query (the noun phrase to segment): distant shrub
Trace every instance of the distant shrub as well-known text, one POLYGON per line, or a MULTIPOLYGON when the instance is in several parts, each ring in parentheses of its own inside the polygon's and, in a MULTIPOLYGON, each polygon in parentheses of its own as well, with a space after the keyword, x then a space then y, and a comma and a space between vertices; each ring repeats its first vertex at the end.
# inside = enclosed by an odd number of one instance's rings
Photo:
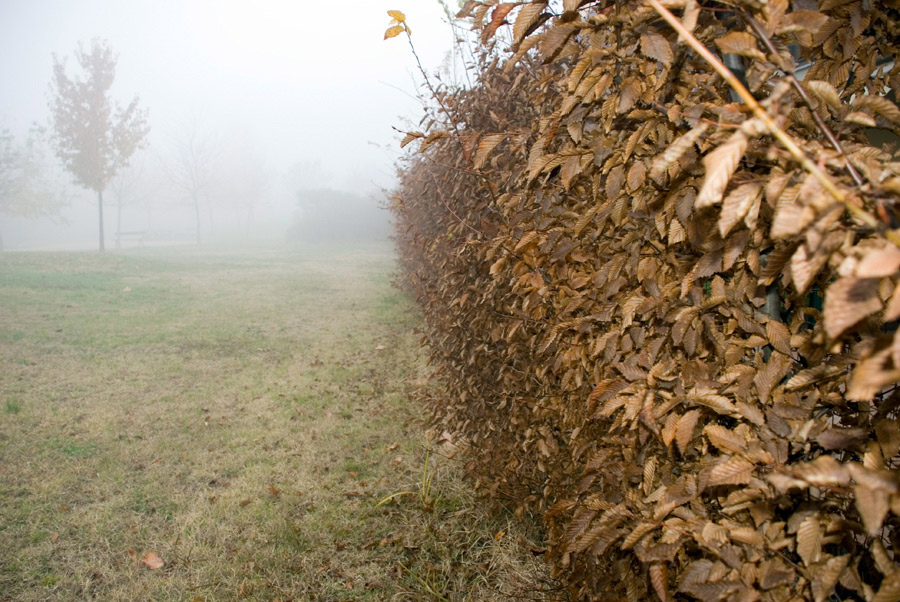
POLYGON ((329 189, 302 190, 298 194, 298 213, 288 233, 289 240, 312 242, 364 240, 386 240, 390 233, 389 213, 380 207, 376 200, 351 193, 329 189))

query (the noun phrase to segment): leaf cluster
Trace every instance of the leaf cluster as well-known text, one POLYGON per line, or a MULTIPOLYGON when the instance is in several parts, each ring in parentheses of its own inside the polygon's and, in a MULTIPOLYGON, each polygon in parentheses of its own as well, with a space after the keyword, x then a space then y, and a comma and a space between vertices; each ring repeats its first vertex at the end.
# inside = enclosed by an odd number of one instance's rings
POLYGON ((786 0, 724 2, 667 1, 687 35, 677 33, 645 2, 582 1, 509 3, 467 1, 461 10, 486 42, 509 23, 514 44, 502 59, 486 51, 474 86, 441 95, 443 122, 406 135, 403 145, 419 141, 419 151, 401 167, 393 204, 405 286, 418 298, 426 319, 423 339, 446 390, 431 403, 435 422, 467 443, 468 466, 480 489, 500 502, 543 518, 556 571, 577 599, 822 600, 900 601, 900 428, 896 419, 900 405, 900 249, 896 246, 900 169, 891 140, 900 140, 900 111, 889 92, 900 87, 900 65, 893 61, 900 19, 896 4, 822 0, 793 8, 786 0), (722 54, 735 84, 722 78, 686 37, 722 54), (759 111, 733 93, 737 84, 749 92, 759 111))

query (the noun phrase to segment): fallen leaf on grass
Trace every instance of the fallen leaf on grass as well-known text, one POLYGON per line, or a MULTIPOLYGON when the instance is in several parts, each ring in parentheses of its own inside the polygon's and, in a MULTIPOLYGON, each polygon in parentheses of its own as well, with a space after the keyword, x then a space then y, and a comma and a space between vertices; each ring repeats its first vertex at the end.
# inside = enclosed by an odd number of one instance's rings
POLYGON ((142 558, 141 562, 152 570, 156 570, 162 568, 164 565, 164 561, 154 552, 149 552, 142 558))
POLYGON ((495 534, 494 539, 499 541, 500 539, 504 537, 505 533, 505 532, 503 529, 495 534))
POLYGON ((252 500, 248 499, 244 499, 238 504, 242 507, 244 507, 250 504, 252 500))
POLYGON ((380 351, 385 349, 387 348, 383 345, 377 345, 375 348, 376 351, 380 351))
POLYGON ((281 494, 281 490, 275 487, 270 485, 268 488, 268 490, 273 496, 277 497, 281 494))
POLYGON ((58 540, 59 536, 59 534, 55 532, 53 533, 52 533, 50 537, 50 541, 55 544, 58 540))
POLYGON ((391 451, 396 450, 399 446, 399 444, 397 443, 392 443, 392 444, 388 446, 387 451, 391 451))

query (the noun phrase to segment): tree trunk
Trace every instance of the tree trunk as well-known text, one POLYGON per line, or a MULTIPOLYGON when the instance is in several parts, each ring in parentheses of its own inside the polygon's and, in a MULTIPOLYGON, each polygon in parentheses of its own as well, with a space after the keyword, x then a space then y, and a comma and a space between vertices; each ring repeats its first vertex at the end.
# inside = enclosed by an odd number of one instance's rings
POLYGON ((199 245, 201 241, 201 231, 200 214, 199 201, 195 193, 193 196, 193 202, 195 211, 196 229, 196 241, 199 245))
POLYGON ((116 206, 117 211, 116 228, 116 239, 115 244, 117 249, 121 248, 121 231, 122 233, 121 224, 122 209, 121 198, 120 201, 116 206))
POLYGON ((102 190, 97 190, 98 194, 99 224, 99 249, 100 253, 105 251, 104 239, 104 230, 103 209, 103 205, 102 190))

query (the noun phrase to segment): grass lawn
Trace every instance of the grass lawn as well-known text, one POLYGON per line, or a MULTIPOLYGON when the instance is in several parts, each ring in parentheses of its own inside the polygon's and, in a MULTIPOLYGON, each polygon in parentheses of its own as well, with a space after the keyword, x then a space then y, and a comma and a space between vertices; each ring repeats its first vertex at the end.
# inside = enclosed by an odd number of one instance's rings
POLYGON ((113 253, 0 253, 0 600, 434 600, 486 600, 551 599, 537 533, 502 514, 488 515, 475 503, 455 464, 429 449, 423 417, 411 399, 427 383, 425 363, 414 332, 419 318, 410 300, 390 286, 394 256, 387 245, 362 248, 254 250, 195 248, 147 249, 113 253))

